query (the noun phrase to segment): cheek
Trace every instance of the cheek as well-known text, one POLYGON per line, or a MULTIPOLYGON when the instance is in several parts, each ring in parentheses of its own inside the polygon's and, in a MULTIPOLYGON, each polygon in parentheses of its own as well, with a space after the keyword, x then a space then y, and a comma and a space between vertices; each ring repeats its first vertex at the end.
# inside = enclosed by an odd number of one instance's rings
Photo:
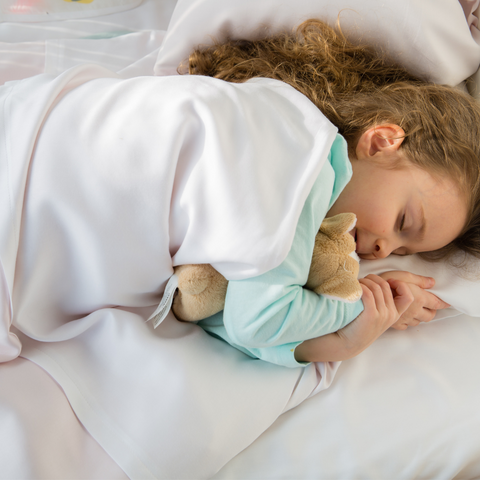
POLYGON ((354 213, 357 217, 357 222, 359 217, 366 217, 371 209, 370 206, 370 202, 366 200, 365 196, 363 196, 357 192, 353 192, 345 192, 345 195, 341 195, 334 204, 329 212, 329 216, 336 215, 342 213, 354 213))
POLYGON ((380 206, 368 204, 369 205, 359 205, 357 212, 352 212, 357 214, 357 228, 367 231, 378 233, 378 234, 385 233, 388 228, 391 227, 392 221, 392 214, 387 209, 380 206))

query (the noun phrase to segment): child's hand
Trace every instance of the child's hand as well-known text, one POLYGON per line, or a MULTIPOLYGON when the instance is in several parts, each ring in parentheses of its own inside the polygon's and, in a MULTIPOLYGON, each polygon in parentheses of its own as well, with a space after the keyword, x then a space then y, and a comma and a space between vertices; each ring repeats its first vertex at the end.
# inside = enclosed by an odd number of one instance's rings
POLYGON ((362 300, 364 305, 364 311, 351 323, 337 332, 337 333, 343 340, 348 349, 352 351, 352 356, 356 355, 365 349, 390 327, 395 324, 414 301, 414 297, 410 289, 406 283, 397 280, 395 291, 396 295, 394 297, 390 284, 379 276, 375 275, 370 275, 359 280, 362 286, 363 292, 362 300))
POLYGON ((429 322, 434 318, 437 310, 450 307, 450 305, 444 302, 432 293, 425 290, 434 286, 435 282, 433 278, 413 274, 409 272, 401 271, 390 271, 380 275, 383 279, 387 280, 391 287, 395 297, 398 281, 405 282, 414 297, 414 301, 395 323, 391 327, 400 330, 404 330, 411 326, 416 326, 422 322, 429 322))
POLYGON ((395 298, 388 282, 377 275, 369 275, 358 281, 362 284, 364 311, 349 324, 336 332, 305 341, 295 349, 295 358, 300 362, 318 362, 339 361, 351 358, 362 352, 399 319, 415 299, 406 283, 398 281, 395 291, 395 298))

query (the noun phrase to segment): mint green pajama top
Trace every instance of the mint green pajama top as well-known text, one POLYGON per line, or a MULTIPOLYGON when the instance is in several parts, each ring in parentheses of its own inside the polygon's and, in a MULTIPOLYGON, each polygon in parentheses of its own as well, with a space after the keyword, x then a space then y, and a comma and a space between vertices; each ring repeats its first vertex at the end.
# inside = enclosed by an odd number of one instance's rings
POLYGON ((323 297, 303 287, 307 280, 313 252, 315 237, 327 213, 352 176, 352 168, 347 152, 347 146, 343 137, 337 135, 327 160, 321 170, 306 201, 300 216, 291 248, 285 260, 277 267, 259 276, 243 280, 229 281, 224 310, 198 323, 206 331, 224 340, 250 356, 283 366, 295 367, 308 365, 296 361, 294 356, 295 348, 305 340, 325 335, 337 331, 355 319, 364 310, 361 299, 354 303, 348 303, 323 297))

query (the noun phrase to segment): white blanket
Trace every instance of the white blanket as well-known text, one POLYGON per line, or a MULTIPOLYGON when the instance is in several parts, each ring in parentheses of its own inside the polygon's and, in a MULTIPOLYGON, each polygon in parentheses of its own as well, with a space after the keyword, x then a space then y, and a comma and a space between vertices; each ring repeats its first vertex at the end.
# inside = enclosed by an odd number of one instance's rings
MULTIPOLYGON (((147 478, 137 452, 143 448, 142 458, 153 457, 158 478, 207 478, 248 443, 255 442, 224 467, 215 478, 229 479, 328 478, 456 478, 469 479, 480 478, 480 431, 478 374, 480 333, 477 318, 459 318, 419 326, 404 332, 390 331, 360 356, 343 363, 331 388, 278 418, 265 433, 256 438, 279 412, 282 403, 286 410, 301 402, 320 378, 313 367, 302 372, 287 371, 253 361, 208 336, 192 325, 183 326, 170 318, 152 334, 142 321, 151 309, 146 308, 135 313, 117 309, 104 310, 93 329, 70 341, 51 344, 50 359, 71 347, 85 362, 89 389, 103 385, 126 398, 122 409, 104 402, 101 423, 88 415, 92 407, 76 387, 65 389, 85 427, 107 448, 107 454, 77 421, 58 384, 31 362, 20 359, 0 365, 0 478, 4 480, 41 478, 56 479, 127 479, 114 460, 135 478, 147 478), (136 450, 124 447, 132 432, 150 427, 152 432, 136 450), (129 427, 125 432, 103 433, 112 420, 127 420, 129 427), (109 323, 116 335, 104 343, 96 334, 109 323), (128 334, 149 342, 129 349, 128 334), (132 391, 118 390, 118 376, 124 376, 124 385, 131 381, 132 391), (153 417, 141 410, 152 405, 157 408, 153 417), (110 376, 101 374, 97 362, 109 368, 110 376)), ((0 80, 24 78, 54 66, 55 73, 77 61, 100 61, 123 69, 123 57, 130 55, 130 35, 107 40, 68 40, 106 32, 165 29, 175 0, 144 0, 141 7, 121 14, 84 20, 22 24, 0 23, 0 42, 39 41, 39 45, 22 43, 2 45, 0 80)), ((461 310, 480 317, 479 283, 463 281, 442 265, 427 265, 412 257, 392 257, 380 262, 361 262, 362 274, 391 268, 410 269, 437 279, 434 292, 456 307, 441 314, 457 314, 461 310)), ((445 56, 437 37, 425 37, 425 49, 437 47, 442 69, 458 77, 459 70, 451 66, 468 59, 468 50, 455 47, 464 34, 442 6, 432 1, 430 17, 440 28, 439 35, 448 43, 450 55, 445 56)), ((154 61, 133 65, 126 76, 151 75, 154 61)), ((198 27, 211 34, 215 19, 209 13, 201 23, 191 10, 198 27)), ((259 19, 259 9, 277 14, 257 2, 247 18, 249 25, 259 19)), ((26 338, 22 354, 34 357, 34 348, 44 344, 26 338)), ((0 305, 8 310, 9 292, 0 290, 3 295, 0 305)), ((27 127, 33 113, 30 103, 23 121, 27 127)), ((289 3, 293 13, 300 15, 296 1, 289 3)), ((412 28, 407 24, 398 24, 397 32, 412 28)), ((325 376, 318 387, 327 386, 331 378, 325 376)), ((215 11, 228 16, 228 6, 215 11)), ((151 51, 141 48, 138 59, 151 51)), ((68 368, 65 376, 78 374, 68 368)), ((179 49, 185 37, 177 37, 179 49)), ((453 7, 457 0, 447 1, 453 7)))
POLYGON ((142 77, 125 81, 101 67, 77 67, 56 78, 43 76, 8 85, 1 90, 4 116, 1 150, 0 254, 5 278, 2 284, 6 309, 2 314, 3 361, 17 355, 20 344, 7 333, 11 320, 23 344, 22 355, 43 367, 62 386, 80 421, 131 478, 208 477, 249 444, 283 412, 329 384, 338 364, 324 364, 289 370, 250 359, 192 325, 178 323, 171 315, 157 332, 146 321, 176 263, 211 263, 229 279, 255 276, 280 264, 287 254, 304 201, 329 152, 336 130, 304 96, 278 81, 258 79, 239 86, 204 77, 142 77))
POLYGON ((210 263, 229 280, 256 276, 280 264, 290 248, 300 211, 313 182, 327 156, 336 130, 304 96, 278 81, 259 79, 239 86, 204 77, 116 79, 113 73, 94 67, 78 67, 55 79, 45 76, 4 87, 5 135, 2 163, 2 200, 0 252, 10 292, 15 285, 16 325, 35 339, 62 340, 83 332, 85 322, 64 323, 66 314, 71 321, 104 306, 146 306, 155 304, 175 264, 210 263), (31 322, 40 307, 46 320, 31 322), (18 247, 20 263, 16 265, 18 247))

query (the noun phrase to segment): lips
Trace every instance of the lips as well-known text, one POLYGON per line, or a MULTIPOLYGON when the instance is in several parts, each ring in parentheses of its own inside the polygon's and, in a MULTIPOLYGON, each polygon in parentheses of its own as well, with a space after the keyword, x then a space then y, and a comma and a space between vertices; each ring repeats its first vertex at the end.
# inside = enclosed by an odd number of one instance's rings
POLYGON ((355 252, 357 256, 358 254, 357 260, 362 259, 373 259, 371 254, 363 254, 359 253, 360 248, 357 240, 358 238, 357 229, 355 228, 349 232, 352 236, 353 237, 355 242, 356 242, 356 247, 355 252))
POLYGON ((359 253, 362 252, 362 247, 357 230, 358 229, 355 229, 350 232, 353 236, 356 243, 356 248, 355 250, 358 256, 363 259, 370 260, 377 258, 371 253, 359 253))

